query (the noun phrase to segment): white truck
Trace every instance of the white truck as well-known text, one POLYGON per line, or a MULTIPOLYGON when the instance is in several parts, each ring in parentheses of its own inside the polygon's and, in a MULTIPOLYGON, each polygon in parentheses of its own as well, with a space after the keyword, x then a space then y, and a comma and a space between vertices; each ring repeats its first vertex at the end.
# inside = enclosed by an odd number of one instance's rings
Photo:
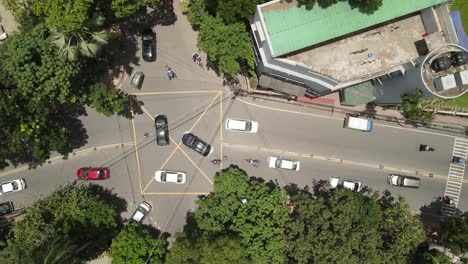
POLYGON ((373 121, 370 120, 366 118, 361 118, 357 116, 359 115, 348 115, 345 119, 344 124, 344 128, 348 128, 358 130, 365 132, 371 132, 373 127, 373 121))

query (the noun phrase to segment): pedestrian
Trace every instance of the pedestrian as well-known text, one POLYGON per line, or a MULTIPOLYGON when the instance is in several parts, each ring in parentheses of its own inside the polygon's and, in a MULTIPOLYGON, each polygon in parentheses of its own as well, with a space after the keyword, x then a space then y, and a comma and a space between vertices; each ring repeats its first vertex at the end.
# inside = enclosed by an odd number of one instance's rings
POLYGON ((171 66, 170 68, 167 64, 166 67, 166 69, 169 80, 172 80, 170 79, 175 78, 175 74, 171 68, 171 66))
POLYGON ((145 132, 144 135, 145 138, 149 137, 149 132, 145 132))

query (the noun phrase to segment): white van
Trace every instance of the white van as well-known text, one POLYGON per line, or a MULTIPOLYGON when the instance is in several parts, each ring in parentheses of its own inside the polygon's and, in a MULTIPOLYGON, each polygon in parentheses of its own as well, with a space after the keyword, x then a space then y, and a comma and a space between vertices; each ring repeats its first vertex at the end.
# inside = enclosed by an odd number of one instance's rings
POLYGON ((237 119, 227 119, 225 125, 225 129, 238 131, 250 133, 256 133, 258 130, 258 123, 254 121, 237 119))

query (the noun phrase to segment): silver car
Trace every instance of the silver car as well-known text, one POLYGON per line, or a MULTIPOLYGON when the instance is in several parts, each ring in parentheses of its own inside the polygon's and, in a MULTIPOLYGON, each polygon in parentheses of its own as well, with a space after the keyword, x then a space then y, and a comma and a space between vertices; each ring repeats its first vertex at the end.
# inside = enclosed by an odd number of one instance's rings
POLYGON ((137 208, 135 212, 133 214, 130 219, 133 221, 140 223, 145 219, 151 210, 152 207, 151 206, 148 202, 144 201, 137 207, 137 208))

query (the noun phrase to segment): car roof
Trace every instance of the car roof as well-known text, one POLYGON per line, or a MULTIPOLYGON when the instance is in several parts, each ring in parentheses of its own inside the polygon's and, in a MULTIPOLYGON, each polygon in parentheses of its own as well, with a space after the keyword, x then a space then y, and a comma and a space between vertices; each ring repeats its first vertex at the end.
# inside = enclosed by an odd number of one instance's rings
POLYGON ((10 182, 2 183, 1 186, 3 192, 10 192, 14 190, 13 187, 13 181, 10 182))
POLYGON ((283 159, 281 159, 281 165, 283 168, 287 168, 291 169, 294 168, 295 164, 295 161, 283 159))
POLYGON ((179 172, 171 171, 166 171, 166 181, 173 182, 178 182, 178 175, 180 174, 179 172))

